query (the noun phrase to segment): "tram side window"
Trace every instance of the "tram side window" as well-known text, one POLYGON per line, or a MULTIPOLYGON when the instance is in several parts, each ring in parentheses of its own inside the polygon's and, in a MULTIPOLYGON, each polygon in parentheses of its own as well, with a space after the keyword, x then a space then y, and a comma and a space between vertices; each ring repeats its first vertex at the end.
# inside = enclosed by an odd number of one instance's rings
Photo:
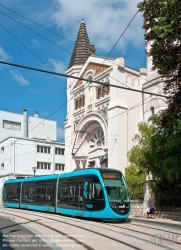
POLYGON ((104 194, 100 181, 97 176, 92 175, 92 176, 87 179, 84 184, 84 192, 85 208, 89 210, 100 210, 104 209, 105 205, 105 199, 104 194))
POLYGON ((83 202, 83 181, 75 179, 71 179, 71 180, 65 182, 64 180, 59 180, 58 200, 58 206, 60 207, 76 209, 79 207, 81 207, 80 204, 81 203, 83 202))
POLYGON ((26 182, 28 183, 23 183, 22 188, 22 197, 21 202, 24 203, 29 203, 33 204, 36 203, 36 191, 35 182, 26 182))
POLYGON ((20 191, 21 183, 16 183, 14 184, 8 184, 4 187, 6 187, 6 192, 5 201, 8 202, 19 203, 20 193, 20 191))
POLYGON ((64 206, 62 207, 73 208, 77 206, 77 183, 75 182, 71 182, 67 181, 69 182, 60 182, 58 196, 58 204, 62 204, 64 206))
POLYGON ((36 185, 36 204, 41 205, 53 205, 54 207, 55 201, 55 194, 56 180, 47 180, 45 181, 37 181, 35 187, 36 185))

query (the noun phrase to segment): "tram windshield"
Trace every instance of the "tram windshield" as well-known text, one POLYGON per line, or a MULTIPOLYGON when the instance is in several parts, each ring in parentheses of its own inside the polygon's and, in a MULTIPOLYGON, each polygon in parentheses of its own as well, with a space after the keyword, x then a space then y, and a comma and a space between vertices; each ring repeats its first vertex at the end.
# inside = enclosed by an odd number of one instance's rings
POLYGON ((102 176, 104 182, 108 197, 110 202, 129 202, 129 193, 128 189, 124 176, 120 173, 116 173, 112 172, 114 173, 103 173, 102 176))

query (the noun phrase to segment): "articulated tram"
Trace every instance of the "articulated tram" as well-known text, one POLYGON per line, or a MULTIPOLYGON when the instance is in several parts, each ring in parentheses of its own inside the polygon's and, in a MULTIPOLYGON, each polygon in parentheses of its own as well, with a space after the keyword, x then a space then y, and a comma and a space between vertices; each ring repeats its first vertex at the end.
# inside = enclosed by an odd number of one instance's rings
POLYGON ((7 207, 19 208, 51 212, 72 216, 79 217, 103 219, 117 219, 124 220, 129 216, 130 210, 130 199, 128 187, 124 176, 120 171, 112 169, 98 169, 95 168, 89 169, 78 170, 68 173, 40 176, 22 179, 7 180, 4 184, 3 189, 3 205, 7 207))

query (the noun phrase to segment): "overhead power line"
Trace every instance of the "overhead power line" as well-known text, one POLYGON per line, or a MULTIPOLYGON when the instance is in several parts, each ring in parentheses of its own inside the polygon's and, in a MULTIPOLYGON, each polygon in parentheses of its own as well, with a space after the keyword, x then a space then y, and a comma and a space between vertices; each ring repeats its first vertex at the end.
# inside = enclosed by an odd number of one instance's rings
POLYGON ((24 16, 14 11, 9 8, 8 8, 5 6, 1 4, 0 5, 1 6, 6 9, 18 15, 31 22, 44 29, 45 29, 50 32, 68 41, 74 44, 74 42, 70 40, 55 32, 47 28, 42 25, 39 24, 24 16))
POLYGON ((76 79, 84 81, 88 81, 92 83, 96 83, 101 85, 113 87, 122 89, 131 91, 136 92, 152 95, 161 97, 169 99, 171 98, 168 96, 163 95, 149 92, 135 89, 125 87, 112 84, 105 83, 93 80, 89 80, 84 78, 74 76, 61 73, 53 72, 54 71, 49 71, 41 69, 28 66, 16 64, 8 62, 2 61, 0 59, 0 63, 3 64, 16 67, 22 68, 26 69, 40 72, 50 74, 61 76, 63 77, 76 79))
POLYGON ((45 37, 41 35, 35 31, 29 28, 23 24, 12 18, 4 13, 0 11, 0 13, 4 15, 15 22, 16 22, 27 29, 39 36, 49 42, 63 50, 68 53, 71 54, 70 52, 58 45, 45 37))
MULTIPOLYGON (((29 28, 23 24, 16 20, 4 13, 0 11, 0 13, 11 19, 24 27, 29 30, 46 40, 51 43, 63 50, 70 54, 71 54, 70 52, 58 45, 53 42, 45 37, 41 35, 35 31, 29 28)), ((1 4, 0 4, 3 8, 7 9, 12 12, 20 16, 37 25, 55 34, 72 43, 75 44, 75 43, 64 37, 41 25, 35 22, 12 10, 1 4)), ((114 48, 125 32, 137 14, 139 12, 137 12, 132 19, 123 32, 120 36, 118 40, 109 53, 104 59, 104 60, 102 64, 106 61, 108 61, 115 65, 120 66, 111 60, 107 58, 109 57, 108 56, 114 48)), ((13 35, 6 29, 3 27, 6 31, 10 34, 25 47, 40 60, 43 61, 37 56, 21 42, 13 35)), ((116 79, 115 79, 111 76, 109 77, 119 82, 125 86, 127 85, 123 83, 116 79)), ((102 58, 103 57, 98 55, 98 54, 94 54, 100 58, 102 58)), ((144 79, 141 75, 140 78, 142 78, 144 79)), ((47 63, 46 66, 48 66, 47 63)), ((43 63, 45 64, 44 61, 43 63)), ((160 87, 163 89, 161 86, 160 87)))
POLYGON ((136 16, 139 11, 140 10, 138 10, 131 20, 127 26, 118 39, 108 54, 104 60, 102 64, 103 64, 113 50, 119 41, 126 31, 136 16))
POLYGON ((0 26, 15 39, 23 46, 31 53, 39 60, 47 67, 48 65, 39 57, 33 52, 25 45, 17 38, 3 26, 2 25, 1 23, 0 26))

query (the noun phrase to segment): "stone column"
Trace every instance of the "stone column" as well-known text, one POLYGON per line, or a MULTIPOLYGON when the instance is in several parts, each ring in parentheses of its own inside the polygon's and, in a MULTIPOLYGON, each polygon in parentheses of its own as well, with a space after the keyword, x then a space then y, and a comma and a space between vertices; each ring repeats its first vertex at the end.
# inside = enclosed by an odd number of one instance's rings
POLYGON ((145 183, 144 184, 144 194, 143 209, 143 215, 145 216, 147 214, 148 202, 148 201, 150 197, 151 191, 151 187, 150 180, 147 176, 145 183))

